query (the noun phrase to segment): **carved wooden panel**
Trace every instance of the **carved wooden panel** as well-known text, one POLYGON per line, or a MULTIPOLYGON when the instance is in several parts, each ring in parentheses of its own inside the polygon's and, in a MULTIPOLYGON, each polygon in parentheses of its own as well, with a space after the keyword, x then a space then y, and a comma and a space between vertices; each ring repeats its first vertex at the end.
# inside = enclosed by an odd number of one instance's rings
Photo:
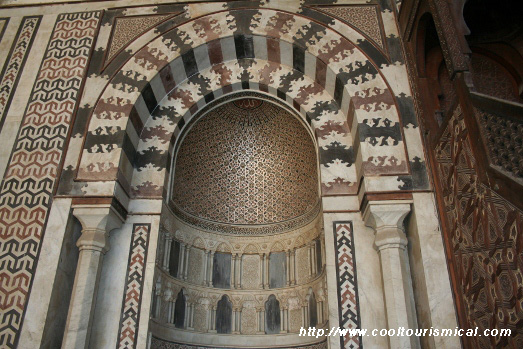
POLYGON ((476 167, 477 161, 472 152, 469 133, 466 128, 460 106, 458 106, 443 133, 435 150, 435 157, 441 194, 445 203, 445 216, 447 223, 447 238, 451 246, 454 261, 453 266, 458 281, 456 287, 463 303, 468 326, 472 328, 479 327, 480 332, 486 329, 496 329, 509 328, 512 332, 512 337, 469 337, 475 348, 508 347, 523 347, 522 307, 523 301, 523 246, 522 242, 523 230, 523 213, 491 189, 480 182, 476 167))

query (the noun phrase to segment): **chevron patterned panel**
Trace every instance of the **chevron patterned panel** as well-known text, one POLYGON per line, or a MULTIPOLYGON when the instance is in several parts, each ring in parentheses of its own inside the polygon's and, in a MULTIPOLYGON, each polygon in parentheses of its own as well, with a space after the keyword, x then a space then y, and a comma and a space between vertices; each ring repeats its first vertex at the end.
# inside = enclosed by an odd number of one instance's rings
MULTIPOLYGON (((358 293, 356 271, 356 264, 354 248, 353 230, 353 226, 351 221, 344 222, 338 221, 334 223, 335 246, 337 254, 336 262, 337 266, 338 301, 340 314, 339 323, 340 328, 360 328, 360 320, 358 298, 358 293)), ((361 337, 352 337, 348 336, 341 337, 341 347, 349 349, 362 348, 361 337)))
POLYGON ((124 298, 123 296, 121 319, 119 329, 117 348, 126 348, 135 348, 139 322, 141 301, 143 292, 144 276, 146 262, 150 228, 150 224, 134 224, 129 255, 128 268, 126 279, 124 298))
POLYGON ((26 306, 38 260, 38 256, 52 198, 52 194, 67 135, 79 95, 100 17, 100 11, 92 12, 62 14, 58 17, 30 98, 5 176, 0 188, 0 269, 2 273, 0 279, 0 348, 16 348, 26 306))
POLYGON ((38 28, 42 16, 32 16, 23 18, 12 47, 0 76, 0 130, 1 130, 8 110, 21 74, 38 28))

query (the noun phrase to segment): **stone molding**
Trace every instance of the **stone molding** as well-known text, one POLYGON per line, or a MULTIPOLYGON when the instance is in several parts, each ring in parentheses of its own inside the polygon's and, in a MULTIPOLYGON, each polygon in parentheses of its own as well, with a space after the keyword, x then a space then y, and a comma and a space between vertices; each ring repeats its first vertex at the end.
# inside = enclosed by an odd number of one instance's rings
POLYGON ((308 224, 300 228, 275 235, 267 236, 243 236, 227 235, 205 231, 185 223, 177 217, 164 205, 161 219, 162 223, 161 230, 167 232, 171 238, 175 238, 179 241, 186 244, 208 250, 212 250, 222 252, 229 252, 236 254, 252 253, 257 254, 283 251, 292 250, 301 247, 309 242, 318 238, 321 234, 323 222, 323 217, 320 210, 314 219, 308 224), (219 250, 222 248, 226 248, 226 250, 219 250))
POLYGON ((109 204, 105 204, 101 205, 73 205, 73 214, 80 222, 82 226, 82 234, 77 243, 77 245, 80 251, 87 249, 99 251, 105 254, 110 248, 107 238, 108 233, 112 230, 120 227, 124 221, 124 218, 109 204))
POLYGON ((404 218, 411 212, 410 203, 394 203, 387 201, 378 203, 369 203, 364 211, 363 218, 367 226, 368 226, 374 229, 376 233, 375 238, 375 245, 378 250, 391 247, 395 247, 406 248, 408 241, 403 229, 403 224, 404 218))
POLYGON ((249 302, 254 302, 256 307, 262 308, 270 295, 274 295, 279 302, 282 309, 297 306, 301 307, 307 305, 307 298, 310 287, 315 294, 317 301, 326 301, 326 275, 325 270, 315 278, 304 284, 281 288, 267 289, 263 289, 257 290, 255 294, 252 290, 232 289, 222 289, 191 284, 173 277, 161 269, 157 269, 158 277, 156 284, 156 295, 161 297, 165 301, 175 301, 178 294, 183 288, 186 292, 187 302, 201 304, 205 304, 216 307, 218 302, 223 295, 227 295, 235 307, 239 309, 244 309, 244 303, 247 303, 245 307, 250 307, 253 305, 249 302))

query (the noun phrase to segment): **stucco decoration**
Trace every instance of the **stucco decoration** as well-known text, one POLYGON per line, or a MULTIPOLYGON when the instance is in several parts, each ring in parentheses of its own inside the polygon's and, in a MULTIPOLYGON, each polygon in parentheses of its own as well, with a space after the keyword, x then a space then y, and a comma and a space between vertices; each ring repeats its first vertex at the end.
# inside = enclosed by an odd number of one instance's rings
POLYGON ((315 208, 319 200, 317 164, 315 146, 309 133, 299 120, 284 109, 267 101, 247 99, 227 103, 217 107, 204 115, 196 122, 183 139, 177 152, 175 161, 172 202, 176 208, 191 216, 226 224, 270 224, 286 221, 305 215, 315 208))

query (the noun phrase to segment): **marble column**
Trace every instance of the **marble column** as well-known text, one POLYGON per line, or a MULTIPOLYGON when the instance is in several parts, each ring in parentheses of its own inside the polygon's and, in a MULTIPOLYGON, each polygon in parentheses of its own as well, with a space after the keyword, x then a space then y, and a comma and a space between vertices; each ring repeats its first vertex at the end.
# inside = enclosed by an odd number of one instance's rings
POLYGON ((236 254, 232 254, 231 257, 231 272, 230 279, 231 289, 235 289, 237 287, 236 278, 236 265, 237 259, 236 254))
POLYGON ((288 250, 284 253, 286 253, 286 286, 290 286, 291 281, 290 274, 290 251, 288 250))
POLYGON ((213 273, 214 259, 215 251, 210 251, 209 255, 209 259, 208 278, 208 285, 209 287, 213 287, 213 273))
POLYGON ((82 233, 77 243, 79 250, 79 256, 66 324, 62 348, 88 348, 97 293, 104 255, 110 248, 108 240, 108 234, 112 230, 120 227, 124 220, 110 204, 100 205, 73 205, 73 214, 80 222, 82 226, 82 233))
POLYGON ((264 288, 264 254, 259 254, 260 259, 259 260, 259 271, 260 281, 259 288, 262 289, 264 288))
POLYGON ((285 329, 284 322, 284 309, 282 308, 280 308, 280 333, 284 333, 285 332, 284 327, 285 329))
POLYGON ((242 258, 242 254, 237 254, 236 263, 236 269, 235 274, 236 280, 236 284, 235 288, 240 289, 241 287, 241 282, 242 258))
POLYGON ((308 260, 309 264, 308 267, 309 277, 311 277, 313 273, 313 259, 311 246, 310 242, 308 245, 307 243, 308 260))
POLYGON ((216 333, 216 314, 217 308, 216 306, 212 306, 210 309, 210 317, 209 332, 214 333, 216 333))
MULTIPOLYGON (((370 202, 367 206, 364 213, 364 219, 367 226, 372 227, 375 231, 375 245, 380 258, 384 297, 387 317, 387 325, 389 329, 397 329, 401 327, 416 330, 417 322, 413 291, 406 250, 408 242, 403 229, 403 220, 410 211, 410 204, 402 202, 381 201, 376 203, 370 202)), ((390 336, 389 343, 391 348, 420 348, 419 338, 415 336, 390 336)))
POLYGON ((291 251, 290 260, 291 265, 290 269, 291 285, 296 285, 296 273, 295 264, 296 248, 295 248, 291 251))
POLYGON ((187 280, 188 274, 189 256, 191 248, 191 246, 187 244, 185 247, 185 255, 184 253, 185 258, 183 276, 183 280, 187 280))
POLYGON ((256 332, 257 334, 261 334, 263 332, 261 326, 261 321, 262 323, 261 316, 262 308, 256 308, 256 327, 257 331, 256 332))
POLYGON ((185 243, 181 243, 180 241, 179 246, 178 264, 178 268, 176 276, 180 279, 184 280, 183 279, 183 276, 185 268, 184 266, 185 260, 185 243))
POLYGON ((264 287, 265 289, 269 289, 270 286, 269 281, 269 254, 265 253, 267 254, 264 254, 264 287))
POLYGON ((194 315, 195 305, 194 303, 190 303, 189 320, 187 328, 189 330, 194 330, 194 315))
POLYGON ((312 256, 311 261, 312 275, 315 277, 317 274, 317 264, 316 245, 316 241, 312 241, 310 246, 311 250, 311 254, 312 256))
POLYGON ((210 251, 205 250, 204 253, 204 260, 203 265, 204 269, 203 278, 203 285, 208 286, 208 273, 209 255, 210 251))
POLYGON ((163 261, 163 269, 169 272, 169 263, 171 247, 172 243, 172 239, 170 235, 168 233, 165 238, 164 258, 163 261))
POLYGON ((233 307, 232 317, 231 332, 233 334, 238 334, 240 333, 239 328, 239 317, 238 315, 240 311, 239 308, 235 307, 233 307))

